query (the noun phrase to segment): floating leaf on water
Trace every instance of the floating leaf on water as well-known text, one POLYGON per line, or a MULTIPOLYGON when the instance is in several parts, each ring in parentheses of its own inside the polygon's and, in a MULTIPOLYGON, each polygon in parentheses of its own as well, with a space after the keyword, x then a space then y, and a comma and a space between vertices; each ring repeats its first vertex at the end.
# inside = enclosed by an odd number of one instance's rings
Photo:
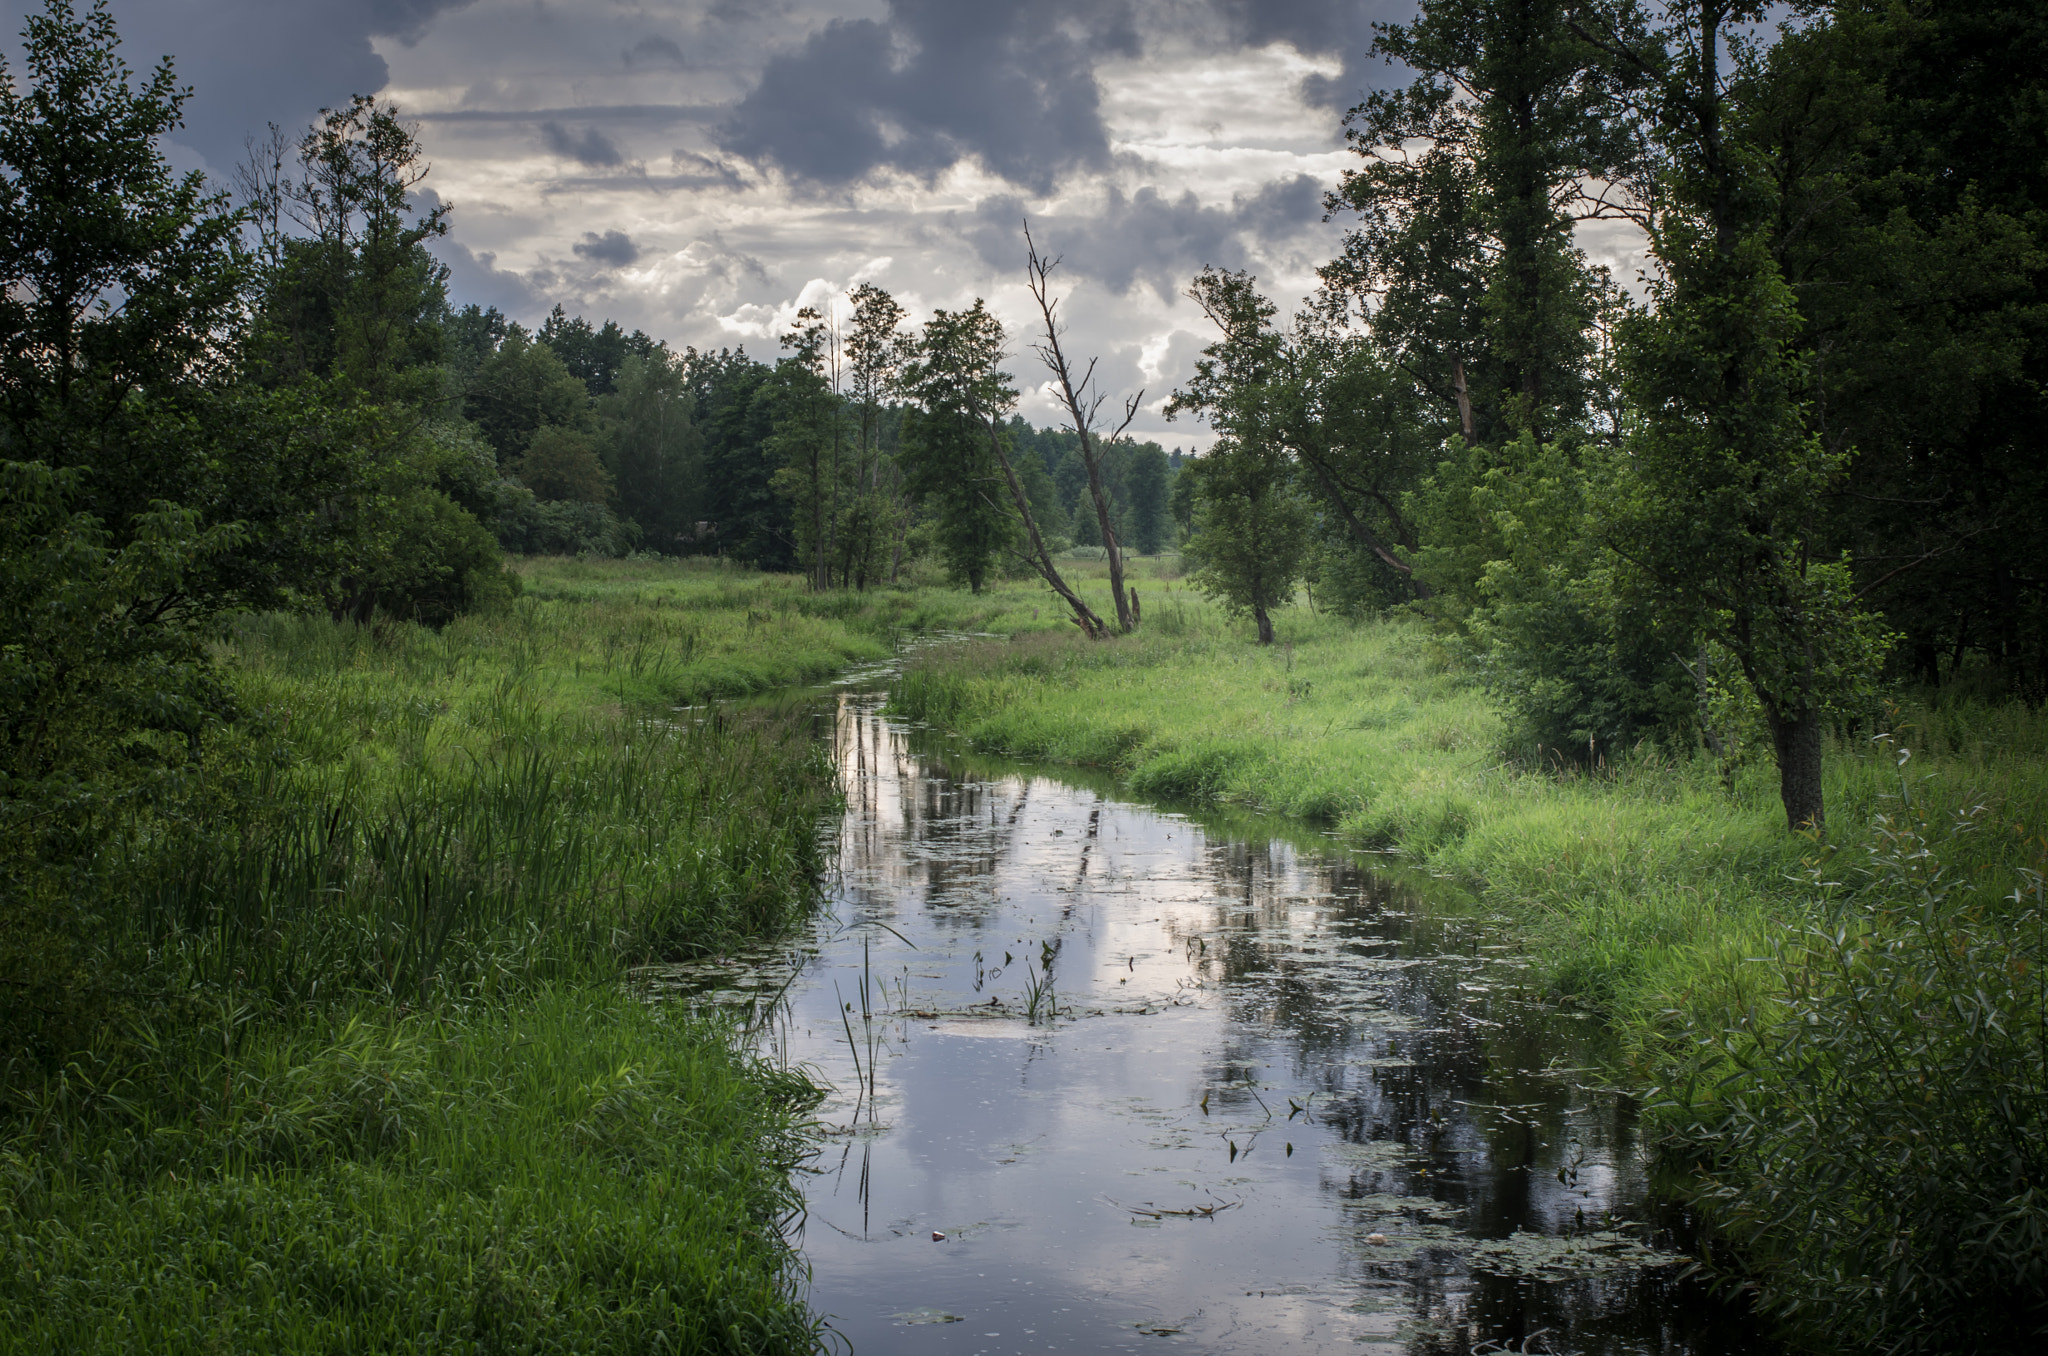
POLYGON ((1374 1216, 1402 1216, 1425 1221, 1445 1221, 1457 1219, 1465 1214, 1464 1208, 1425 1195, 1400 1195, 1381 1193, 1344 1199, 1342 1203, 1347 1210, 1361 1212, 1374 1216))
POLYGON ((953 1314, 938 1308, 926 1306, 893 1315, 896 1325, 942 1324, 965 1321, 963 1316, 953 1314))
POLYGON ((1686 1260, 1682 1256, 1651 1248, 1634 1237, 1612 1230, 1562 1237, 1526 1233, 1519 1230, 1506 1239, 1483 1240, 1472 1246, 1470 1265, 1474 1271, 1497 1276, 1542 1281, 1559 1281, 1579 1279, 1617 1270, 1664 1266, 1686 1260))
POLYGON ((1367 1171, 1390 1171, 1409 1165, 1415 1158, 1413 1151, 1404 1143, 1394 1140, 1376 1140, 1361 1142, 1337 1142, 1324 1144, 1321 1149, 1322 1161, 1333 1171, 1352 1173, 1367 1171))

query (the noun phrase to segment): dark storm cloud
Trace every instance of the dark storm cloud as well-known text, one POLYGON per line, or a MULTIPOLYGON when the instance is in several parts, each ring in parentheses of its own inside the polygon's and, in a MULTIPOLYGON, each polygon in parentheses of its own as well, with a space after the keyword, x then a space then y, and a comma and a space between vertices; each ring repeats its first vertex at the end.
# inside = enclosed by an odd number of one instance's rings
MULTIPOLYGON (((1225 206, 1205 206, 1189 191, 1173 199, 1148 186, 1128 196, 1112 188, 1101 213, 1032 217, 1031 230, 1041 252, 1063 257, 1063 271, 1094 279, 1119 295, 1142 283, 1168 301, 1201 266, 1244 267, 1250 257, 1249 242, 1287 239, 1320 219, 1323 187, 1308 175, 1299 175, 1270 184, 1225 206)), ((1024 256, 1023 226, 1025 204, 1014 196, 983 200, 963 232, 985 262, 1001 270, 1018 268, 1024 256)))
POLYGON ((878 171, 895 170, 928 179, 963 159, 976 158, 986 169, 1036 193, 1048 191, 1062 171, 1104 165, 1110 156, 1093 69, 1100 59, 1138 54, 1139 40, 1130 6, 1109 0, 992 0, 970 5, 954 0, 890 0, 886 19, 834 20, 793 51, 770 59, 758 84, 717 131, 727 152, 778 166, 794 178, 824 185, 846 185, 878 171))
POLYGON ((472 304, 488 308, 495 307, 511 318, 529 323, 547 311, 547 300, 520 273, 495 268, 496 255, 490 251, 476 253, 450 238, 444 237, 430 243, 428 248, 449 270, 446 286, 451 304, 457 307, 472 304))
POLYGON ((608 230, 601 235, 586 231, 582 240, 572 245, 573 254, 610 268, 624 267, 637 261, 640 255, 639 248, 626 233, 616 230, 608 230))
POLYGON ((1414 0, 1210 0, 1226 23, 1232 44, 1257 47, 1283 42, 1304 53, 1337 55, 1344 67, 1337 76, 1312 75, 1304 81, 1303 92, 1308 101, 1325 107, 1348 108, 1361 101, 1371 91, 1398 83, 1393 67, 1370 55, 1374 22, 1405 22, 1415 16, 1414 0))
POLYGON ((624 157, 615 144, 598 128, 588 126, 580 136, 571 133, 560 122, 548 121, 541 125, 540 130, 545 143, 552 153, 590 167, 613 167, 623 163, 624 157))
POLYGON ((683 51, 673 40, 655 34, 642 38, 623 54, 622 59, 627 67, 664 65, 683 70, 687 65, 683 51))
MULTIPOLYGON (((472 0, 359 0, 355 3, 282 3, 278 0, 112 0, 110 8, 122 37, 123 56, 137 70, 152 68, 161 56, 172 56, 179 79, 195 88, 185 110, 186 128, 175 137, 202 155, 219 175, 241 159, 245 138, 274 121, 292 134, 309 125, 321 108, 343 105, 354 94, 380 91, 389 79, 385 62, 372 50, 371 37, 394 37, 408 43, 418 40, 437 16, 468 5, 472 0)), ((13 0, 6 6, 19 28, 19 14, 36 5, 30 0, 13 0)))

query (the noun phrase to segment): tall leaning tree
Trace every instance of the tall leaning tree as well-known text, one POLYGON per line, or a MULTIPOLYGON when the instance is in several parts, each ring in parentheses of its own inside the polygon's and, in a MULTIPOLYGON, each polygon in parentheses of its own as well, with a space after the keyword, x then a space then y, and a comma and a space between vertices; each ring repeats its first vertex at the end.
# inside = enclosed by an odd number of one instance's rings
POLYGON ((1106 450, 1121 439, 1136 415, 1143 395, 1142 389, 1125 400, 1120 423, 1106 435, 1101 431, 1100 418, 1105 396, 1096 386, 1094 358, 1077 368, 1064 343, 1065 328, 1058 316, 1059 300, 1052 295, 1050 279, 1061 259, 1039 254, 1027 226, 1027 284, 1041 315, 1040 337, 1033 348, 1051 374, 1075 436, 1109 569, 1111 590, 1119 630, 1128 634, 1139 622, 1126 587, 1121 543, 1114 527, 1111 496, 1103 475, 1106 450))

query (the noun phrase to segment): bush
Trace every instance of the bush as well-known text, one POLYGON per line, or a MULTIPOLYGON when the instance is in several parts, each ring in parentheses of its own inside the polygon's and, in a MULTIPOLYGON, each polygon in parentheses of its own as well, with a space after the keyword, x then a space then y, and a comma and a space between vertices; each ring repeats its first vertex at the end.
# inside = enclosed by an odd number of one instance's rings
POLYGON ((419 489, 399 500, 393 510, 390 550, 371 564, 362 585, 348 600, 349 610, 362 622, 378 611, 437 628, 469 612, 489 611, 508 602, 517 590, 516 580, 505 571, 498 543, 489 529, 438 489, 419 489))
POLYGON ((213 738, 235 714, 232 696, 204 652, 214 630, 209 619, 177 606, 185 580, 239 535, 231 528, 199 529, 195 515, 161 505, 138 520, 127 543, 116 548, 99 522, 74 507, 82 477, 37 463, 0 461, 0 1100, 34 1072, 53 1067, 130 1000, 130 986, 100 945, 110 859, 128 841, 176 836, 225 781, 207 759, 213 738))
MULTIPOLYGON (((1790 980, 1776 1010, 1752 1010, 1732 1028, 1700 1039, 1701 1067, 1732 1067, 1708 1099, 1685 1106, 1672 1147, 1701 1162, 1692 1194, 1747 1253, 1764 1305, 1822 1341, 1862 1353, 2037 1352, 2048 1339, 2048 927, 2041 872, 2022 870, 2023 887, 2001 902, 1952 877, 1918 823, 1902 815, 1879 818, 1867 884, 1853 893, 1829 892, 1812 922, 1785 935, 1776 958, 1790 980)), ((1981 809, 1959 815, 1951 834, 1984 832, 1981 809)))
POLYGON ((1460 626, 1463 653, 1510 716, 1506 744, 1524 756, 1607 757, 1648 737, 1681 747, 1694 735, 1696 687, 1673 648, 1692 649, 1690 636, 1665 635, 1614 586, 1615 558, 1599 543, 1592 510, 1608 494, 1607 467, 1595 453, 1539 445, 1526 437, 1498 451, 1459 445, 1409 502, 1424 539, 1435 544, 1416 553, 1416 574, 1437 592, 1429 608, 1460 626))
POLYGON ((543 501, 515 482, 506 482, 508 492, 496 518, 496 537, 505 550, 527 555, 563 555, 623 558, 632 554, 641 542, 637 524, 617 516, 601 504, 573 500, 543 501))

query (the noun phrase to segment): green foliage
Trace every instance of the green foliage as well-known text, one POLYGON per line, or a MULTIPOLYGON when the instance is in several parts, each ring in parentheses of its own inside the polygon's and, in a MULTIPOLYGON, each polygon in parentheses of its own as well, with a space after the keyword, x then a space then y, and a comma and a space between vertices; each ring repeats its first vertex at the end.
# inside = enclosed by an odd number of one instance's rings
POLYGON ((284 384, 319 376, 368 403, 420 404, 440 395, 445 269, 426 252, 425 243, 446 233, 445 205, 415 216, 414 191, 428 173, 416 129, 403 125, 394 107, 359 94, 345 107, 326 111, 297 146, 298 180, 283 175, 283 148, 275 136, 267 165, 258 151, 242 173, 247 212, 260 238, 261 308, 249 348, 252 367, 269 383, 284 384), (283 228, 288 217, 305 232, 293 235, 283 228))
POLYGON ((702 439, 688 389, 686 365, 663 350, 645 355, 627 354, 617 370, 613 392, 598 402, 598 419, 604 430, 604 461, 613 481, 618 511, 637 526, 649 548, 678 555, 696 542, 704 492, 702 439))
POLYGON ((595 328, 581 316, 571 319, 558 303, 536 333, 534 338, 554 352, 568 371, 582 382, 593 401, 617 391, 630 362, 660 362, 667 358, 665 346, 637 329, 629 335, 610 319, 595 328))
POLYGON ((1683 1074, 1663 1110, 1678 1149, 1701 1164, 1685 1188, 1743 1248, 1764 1304, 1833 1348, 1873 1352, 2023 1352, 2048 1339, 2048 1089, 2048 914, 2038 853, 2011 897, 1999 901, 1956 868, 1953 837, 2002 831, 1979 804, 1957 815, 1944 834, 1908 808, 1878 817, 1861 886, 1825 886, 1808 920, 1778 935, 1772 957, 1786 988, 1724 1027, 1694 1031, 1699 1065, 1683 1074))
POLYGON ((1155 442, 1130 446, 1120 444, 1111 450, 1112 456, 1124 463, 1117 479, 1128 497, 1128 539, 1133 550, 1142 555, 1155 555, 1170 543, 1170 520, 1168 516, 1169 470, 1166 453, 1155 442))
POLYGON ((771 376, 771 368, 748 357, 743 349, 703 353, 689 350, 684 361, 695 414, 704 439, 704 515, 713 535, 695 546, 762 569, 790 569, 796 564, 786 502, 773 490, 772 477, 777 467, 765 453, 772 430, 772 403, 761 395, 771 376))
POLYGON ((1360 214, 1340 256, 1322 269, 1325 286, 1372 314, 1372 329, 1440 436, 1461 428, 1468 439, 1503 441, 1526 429, 1548 439, 1579 420, 1591 396, 1591 331, 1603 284, 1571 242, 1574 216, 1621 215, 1604 202, 1586 200, 1586 179, 1618 180, 1639 154, 1615 101, 1634 73, 1570 22, 1561 0, 1506 4, 1491 0, 1426 0, 1413 22, 1379 27, 1374 52, 1417 73, 1406 87, 1377 92, 1347 115, 1347 140, 1362 156, 1330 201, 1360 214))
POLYGON ((517 475, 543 502, 572 501, 602 506, 612 498, 614 480, 599 458, 594 438, 561 425, 545 425, 535 431, 517 465, 517 475))
POLYGON ((986 413, 1007 407, 1016 397, 1008 375, 1000 370, 1002 330, 979 301, 960 313, 936 310, 903 374, 902 388, 918 406, 905 419, 900 457, 907 489, 921 500, 933 518, 934 541, 952 573, 978 594, 1021 536, 998 451, 986 413))
POLYGON ((1271 447, 1247 447, 1219 441, 1200 463, 1194 529, 1187 554, 1199 564, 1188 579, 1237 614, 1253 617, 1261 643, 1272 643, 1274 635, 1270 614, 1292 600, 1305 555, 1309 509, 1294 488, 1286 459, 1271 447))
POLYGON ((1289 354, 1282 338, 1268 325, 1275 307, 1254 289, 1250 275, 1210 270, 1200 276, 1190 292, 1223 335, 1205 349, 1186 391, 1177 391, 1167 409, 1198 411, 1221 434, 1207 455, 1181 473, 1193 476, 1195 504, 1189 554, 1199 565, 1190 580, 1235 612, 1253 616, 1261 644, 1275 639, 1269 612, 1291 600, 1307 553, 1309 506, 1295 487, 1292 460, 1267 387, 1280 379, 1289 354))
POLYGON ((552 349, 513 326, 493 354, 480 365, 465 398, 465 412, 495 449, 501 466, 512 467, 523 457, 537 432, 550 424, 575 429, 585 421, 588 405, 588 391, 552 349))
POLYGON ((209 801, 206 738, 234 713, 231 696, 203 651, 210 632, 201 622, 153 617, 150 598, 171 595, 197 563, 235 543, 232 528, 198 529, 194 515, 164 505, 135 525, 130 541, 116 550, 94 518, 71 507, 79 476, 33 463, 0 462, 0 1034, 0 1089, 28 1071, 50 1068, 122 1006, 124 956, 106 950, 99 910, 113 877, 107 858, 128 841, 183 829, 182 820, 209 801))
POLYGON ((1820 728, 1830 712, 1868 692, 1891 640, 1876 617, 1858 603, 1847 564, 1820 556, 1813 538, 1821 497, 1839 477, 1843 460, 1806 429, 1801 360, 1792 343, 1800 324, 1791 295, 1759 235, 1724 242, 1705 225, 1668 222, 1661 246, 1672 274, 1656 313, 1632 317, 1624 332, 1631 395, 1645 411, 1629 441, 1628 475, 1616 481, 1602 536, 1628 564, 1621 586, 1669 629, 1695 628, 1733 653, 1757 695, 1774 740, 1788 824, 1820 824, 1824 818, 1818 769, 1820 728))
POLYGON ((761 446, 761 454, 774 469, 770 484, 790 505, 788 523, 795 554, 819 590, 830 586, 840 497, 844 490, 841 460, 847 431, 844 411, 836 389, 837 357, 836 341, 816 309, 801 308, 793 329, 781 342, 793 352, 779 361, 754 398, 768 410, 773 430, 761 446))
POLYGON ((219 196, 205 196, 198 173, 174 179, 157 141, 180 125, 184 98, 167 61, 138 90, 117 52, 118 38, 104 0, 96 0, 82 19, 69 0, 52 0, 44 14, 27 16, 22 33, 27 68, 22 78, 0 63, 0 267, 0 369, 12 438, 80 437, 119 417, 132 394, 186 384, 210 367, 223 332, 234 321, 240 280, 234 248, 236 221, 219 196))
POLYGON ((1597 512, 1612 495, 1617 466, 1594 447, 1572 453, 1526 434, 1497 453, 1453 441, 1450 456, 1410 499, 1410 511, 1426 544, 1413 554, 1415 572, 1433 591, 1430 608, 1460 624, 1460 638, 1477 673, 1511 716, 1505 744, 1518 755, 1594 761, 1653 737, 1677 752, 1690 746, 1696 721, 1694 681, 1673 651, 1689 641, 1689 632, 1664 633, 1648 611, 1615 588, 1616 559, 1599 544, 1597 512))

